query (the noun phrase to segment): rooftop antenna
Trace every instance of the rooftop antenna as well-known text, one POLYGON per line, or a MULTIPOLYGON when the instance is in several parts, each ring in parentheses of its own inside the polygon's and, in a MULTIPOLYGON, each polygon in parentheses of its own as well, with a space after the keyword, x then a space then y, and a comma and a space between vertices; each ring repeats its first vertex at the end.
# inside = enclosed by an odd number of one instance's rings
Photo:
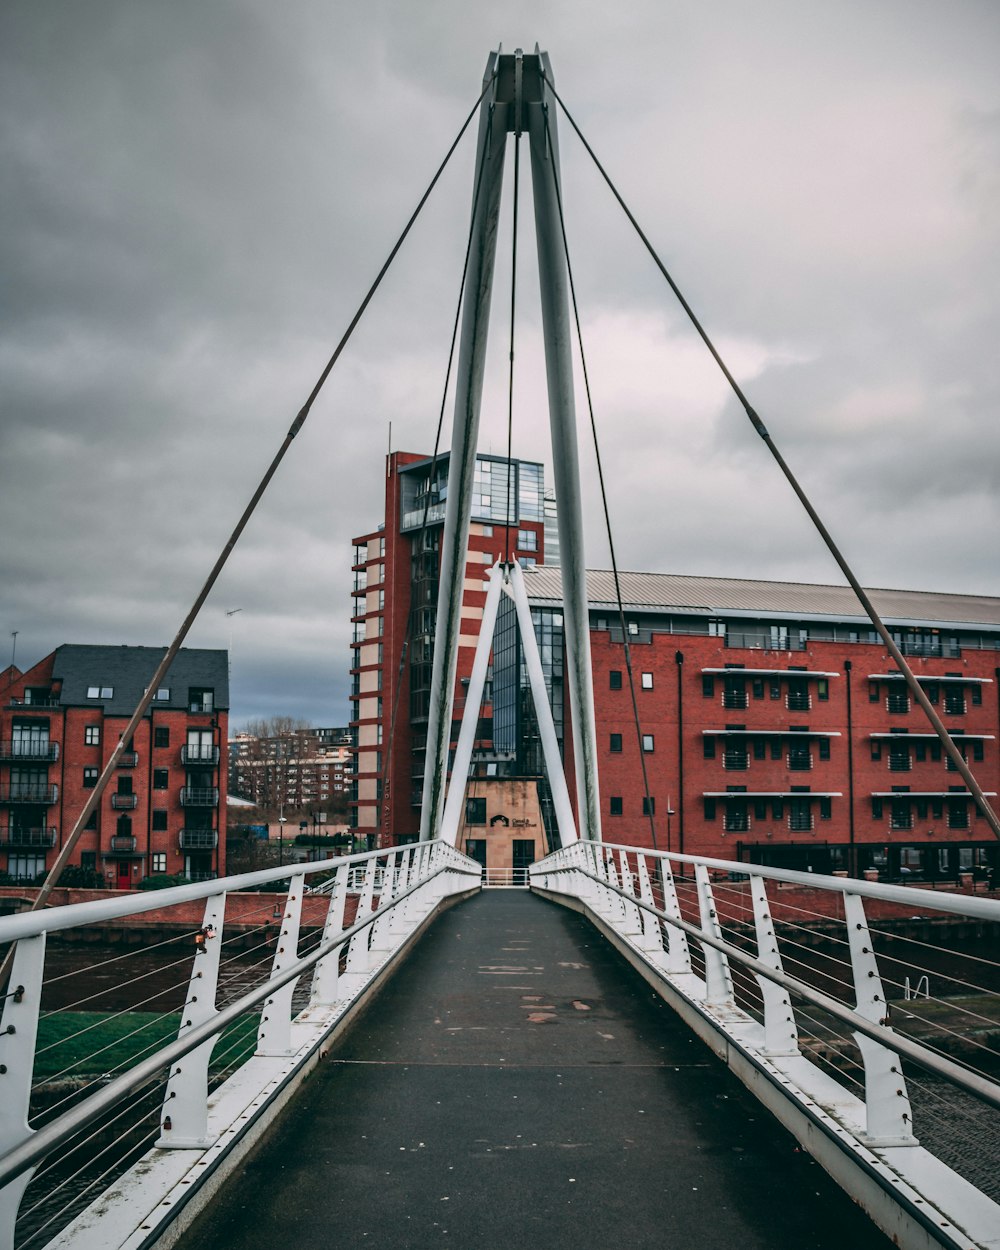
POLYGON ((16 639, 19 632, 18 630, 11 631, 12 642, 11 665, 12 669, 14 666, 14 660, 16 649, 16 639))

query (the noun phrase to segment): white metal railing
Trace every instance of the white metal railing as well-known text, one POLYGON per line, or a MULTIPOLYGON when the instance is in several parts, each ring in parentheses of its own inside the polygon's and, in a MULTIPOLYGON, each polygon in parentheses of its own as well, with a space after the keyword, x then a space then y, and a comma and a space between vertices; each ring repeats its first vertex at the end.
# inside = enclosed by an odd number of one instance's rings
POLYGON ((531 867, 532 887, 583 907, 703 1036, 722 1035, 727 1041, 721 1053, 757 1093, 749 1070, 766 1073, 803 1117, 820 1113, 837 1151, 853 1151, 869 1170, 889 1164, 883 1187, 925 1223, 929 1218, 941 1245, 1000 1246, 1000 1182, 988 1158, 1000 1136, 1000 979, 995 940, 992 950, 979 927, 981 946, 964 956, 939 924, 944 918, 970 922, 966 928, 1000 923, 1000 900, 981 896, 950 893, 590 842, 577 842, 531 867), (962 1229, 960 1242, 948 1240, 955 1228, 962 1229))
MULTIPOLYGON (((440 840, 206 882, 0 918, 0 944, 16 943, 0 1024, 0 1250, 11 1250, 23 1195, 35 1172, 18 1244, 42 1245, 115 1178, 115 1144, 135 1158, 136 1142, 154 1146, 116 1200, 126 1221, 130 1204, 147 1201, 147 1215, 164 1201, 163 1186, 178 1185, 177 1150, 190 1152, 192 1168, 211 1146, 244 1131, 248 1103, 256 1109, 286 1084, 295 1065, 314 1062, 320 1045, 397 952, 447 897, 480 887, 480 867, 440 840), (102 977, 120 992, 135 984, 133 1005, 114 1013, 94 1013, 101 995, 83 982, 87 970, 46 977, 46 936, 97 925, 104 930, 155 911, 157 942, 104 961, 102 977), (46 1082, 33 1081, 40 1024, 48 1070, 54 1048, 68 1041, 74 1051, 48 1086, 43 1116, 31 1099, 46 1082), (111 1133, 98 1154, 113 1156, 89 1188, 59 1166, 111 1133), (133 962, 158 949, 170 986, 142 990, 151 974, 133 962), (84 986, 68 1009, 46 1011, 46 995, 74 984, 84 986), (111 1023, 131 1054, 115 1063, 98 1026, 111 1023), (61 1184, 85 1196, 75 1207, 53 1190, 61 1184), (225 1032, 224 1061, 210 1069, 214 1047, 225 1032), (95 1038, 91 1055, 74 1059, 90 1031, 95 1038), (165 995, 174 999, 172 1011, 149 1011, 165 995), (174 916, 178 936, 159 940, 174 916), (327 879, 311 891, 307 881, 319 873, 327 879), (121 1119, 146 1100, 135 1122, 121 1119), (152 1041, 143 1041, 143 1030, 153 1027, 152 1041)), ((129 1230, 116 1230, 104 1212, 100 1245, 123 1245, 129 1230)), ((60 1234, 60 1245, 69 1245, 86 1212, 60 1234)))

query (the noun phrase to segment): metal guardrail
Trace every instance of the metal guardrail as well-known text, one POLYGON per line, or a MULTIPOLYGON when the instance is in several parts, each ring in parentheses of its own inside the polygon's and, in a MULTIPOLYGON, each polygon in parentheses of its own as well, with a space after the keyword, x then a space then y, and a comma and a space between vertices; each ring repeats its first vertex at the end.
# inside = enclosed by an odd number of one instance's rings
POLYGON ((531 866, 532 887, 585 908, 693 1026, 770 1107, 791 1105, 792 1111, 776 1112, 789 1127, 806 1125, 799 1137, 840 1182, 845 1153, 860 1176, 875 1173, 884 1193, 877 1201, 852 1192, 885 1229, 898 1217, 931 1228, 931 1243, 951 1247, 994 1246, 1000 1226, 1000 1182, 981 1156, 1000 1140, 1000 971, 997 962, 970 955, 959 972, 939 970, 956 956, 949 943, 899 935, 879 925, 896 923, 885 915, 947 917, 1000 924, 999 900, 579 841, 531 866), (761 1093, 761 1074, 779 1090, 779 1097, 761 1093), (914 983, 926 986, 919 1004, 909 988, 914 983), (930 984, 946 984, 949 994, 930 994, 930 984), (978 1103, 982 1116, 966 1121, 978 1103))
MULTIPOLYGON (((123 1245, 151 1217, 157 1222, 186 1201, 183 1185, 202 1178, 221 1162, 220 1143, 237 1143, 269 1099, 280 1097, 296 1075, 320 1058, 320 1046, 395 955, 447 896, 479 888, 479 865, 442 842, 425 842, 389 851, 375 852, 0 918, 0 943, 17 943, 0 1026, 0 1093, 0 1246, 13 1246, 15 1221, 25 1188, 40 1163, 40 1176, 56 1175, 61 1161, 152 1094, 140 1128, 152 1149, 119 1184, 114 1201, 100 1201, 100 1232, 86 1234, 87 1211, 59 1235, 59 1245, 123 1245), (95 925, 104 927, 155 910, 157 925, 168 921, 171 909, 186 908, 179 918, 181 961, 167 966, 190 968, 183 1012, 171 1018, 180 1026, 175 1040, 164 1045, 137 1045, 135 1060, 115 1067, 95 1042, 96 1076, 64 1103, 66 1109, 33 1128, 28 1122, 48 934, 95 925), (253 933, 264 933, 261 980, 245 993, 239 977, 222 1006, 225 976, 220 982, 228 903, 238 925, 248 914, 268 886, 286 891, 283 907, 264 893, 253 933), (210 1056, 222 1033, 250 1022, 256 1038, 249 1055, 231 1062, 232 1073, 208 1100, 210 1056), (312 938, 300 937, 304 902, 309 896, 312 928, 312 938), (312 974, 305 1005, 292 995, 304 974, 312 974), (148 1203, 131 1232, 124 1228, 136 1203, 148 1203), (321 893, 307 890, 307 880, 319 874, 328 876, 321 893), (361 885, 352 909, 346 908, 350 878, 361 885), (201 926, 190 920, 190 904, 204 904, 201 926), (190 1165, 178 1167, 176 1151, 189 1151, 190 1165)), ((56 1197, 56 1221, 64 1223, 77 1213, 56 1197)), ((118 971, 118 984, 143 980, 118 971)), ((90 1026, 70 1030, 70 1040, 84 1036, 90 1026)), ((84 992, 81 1004, 88 1010, 93 998, 84 992)), ((135 1140, 121 1148, 135 1157, 135 1140)))

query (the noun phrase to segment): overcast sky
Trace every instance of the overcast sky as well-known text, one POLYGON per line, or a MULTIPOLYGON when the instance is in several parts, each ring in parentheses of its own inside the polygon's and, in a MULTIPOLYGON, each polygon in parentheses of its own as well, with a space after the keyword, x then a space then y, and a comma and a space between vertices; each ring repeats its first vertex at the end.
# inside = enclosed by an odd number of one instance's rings
MULTIPOLYGON (((63 642, 164 645, 172 638, 271 457, 477 95, 490 49, 547 49, 560 92, 867 586, 999 593, 1000 335, 1000 6, 993 0, 623 0, 619 3, 330 0, 6 0, 0 11, 0 384, 0 665, 18 631, 16 661, 25 668, 63 642)), ((233 649, 233 721, 286 712, 319 724, 346 723, 351 538, 381 520, 385 447, 424 452, 432 448, 471 199, 475 134, 470 131, 247 530, 187 642, 233 649)), ((560 120, 566 210, 620 564, 635 569, 832 582, 841 578, 569 128, 560 120)), ((530 210, 520 239, 514 454, 549 460, 530 210)), ((510 198, 506 199, 480 448, 505 450, 510 198)), ((587 563, 607 567, 607 542, 596 522, 588 532, 587 563)), ((587 506, 597 516, 592 449, 581 435, 587 506)))

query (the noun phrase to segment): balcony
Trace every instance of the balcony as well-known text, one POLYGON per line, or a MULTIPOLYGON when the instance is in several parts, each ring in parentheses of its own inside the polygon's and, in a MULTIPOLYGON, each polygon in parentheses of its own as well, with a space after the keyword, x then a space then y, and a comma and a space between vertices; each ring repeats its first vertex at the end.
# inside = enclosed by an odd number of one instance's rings
POLYGON ((216 745, 186 745, 181 748, 181 763, 185 765, 198 764, 218 765, 220 757, 220 748, 216 745))
POLYGON ((744 771, 748 769, 748 753, 744 750, 728 749, 723 752, 723 767, 728 770, 744 771))
POLYGON ((10 805, 17 804, 54 805, 58 799, 58 786, 54 784, 45 784, 15 783, 4 787, 0 787, 0 803, 10 805))
POLYGON ((114 793, 111 797, 111 805, 114 810, 134 810, 138 804, 138 795, 133 793, 114 793))
POLYGON ((49 849, 56 847, 56 828, 30 829, 9 829, 0 830, 0 846, 12 849, 31 848, 49 849))
POLYGON ((8 708, 33 710, 40 709, 53 709, 61 706, 59 699, 51 696, 46 697, 14 698, 9 699, 7 704, 8 708))
POLYGON ((748 707, 748 696, 745 689, 728 689, 723 692, 722 707, 729 709, 744 709, 748 707))
POLYGON ((219 789, 211 787, 186 787, 181 789, 179 796, 181 805, 185 807, 214 807, 219 805, 219 789))
POLYGON ((181 850, 215 850, 218 845, 218 834, 216 830, 210 829, 193 829, 185 828, 180 831, 179 840, 179 846, 181 850))
POLYGON ((23 761, 53 763, 59 759, 59 744, 46 741, 7 740, 0 743, 0 762, 23 761))
POLYGON ((806 691, 797 691, 789 690, 786 697, 786 705, 788 709, 796 711, 804 711, 809 710, 812 705, 812 699, 810 693, 806 691))
POLYGON ((115 767, 122 768, 133 768, 137 766, 139 761, 139 756, 137 751, 132 750, 130 751, 124 751, 119 758, 115 767))
POLYGON ((111 852, 118 854, 129 854, 136 852, 137 841, 135 836, 121 835, 113 835, 110 840, 111 852))

